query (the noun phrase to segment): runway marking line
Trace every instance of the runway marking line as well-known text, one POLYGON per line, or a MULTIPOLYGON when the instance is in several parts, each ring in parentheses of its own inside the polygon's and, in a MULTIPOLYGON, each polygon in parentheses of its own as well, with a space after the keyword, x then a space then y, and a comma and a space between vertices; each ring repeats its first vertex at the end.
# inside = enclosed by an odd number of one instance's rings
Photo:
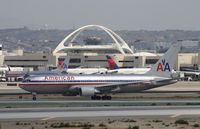
POLYGON ((41 119, 43 121, 49 120, 54 118, 56 117, 49 117, 41 119))
POLYGON ((174 118, 180 116, 180 114, 175 114, 169 117, 174 118))

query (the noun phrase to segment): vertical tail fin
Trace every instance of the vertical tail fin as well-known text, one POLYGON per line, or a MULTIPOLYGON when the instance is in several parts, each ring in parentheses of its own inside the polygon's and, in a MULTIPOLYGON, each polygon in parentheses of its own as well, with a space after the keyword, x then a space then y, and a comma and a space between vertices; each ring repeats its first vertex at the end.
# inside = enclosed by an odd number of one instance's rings
POLYGON ((69 58, 65 58, 64 63, 63 69, 67 70, 69 65, 69 58))
POLYGON ((107 60, 107 61, 109 65, 109 69, 111 70, 115 69, 119 69, 119 68, 115 61, 108 55, 106 56, 107 60))
POLYGON ((176 59, 177 59, 177 55, 180 49, 181 45, 180 43, 176 44, 173 44, 163 56, 159 59, 155 65, 153 65, 151 69, 149 69, 151 70, 147 72, 147 74, 152 75, 154 75, 164 77, 171 77, 173 67, 174 67, 176 59))

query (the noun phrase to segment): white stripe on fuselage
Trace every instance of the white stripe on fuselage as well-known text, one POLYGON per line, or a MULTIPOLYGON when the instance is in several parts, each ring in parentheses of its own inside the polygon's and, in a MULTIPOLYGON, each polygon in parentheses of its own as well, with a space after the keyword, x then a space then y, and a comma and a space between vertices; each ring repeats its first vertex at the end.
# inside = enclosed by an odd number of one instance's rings
POLYGON ((28 83, 33 82, 31 83, 46 82, 57 82, 74 83, 87 83, 91 82, 102 83, 123 83, 128 82, 143 81, 147 81, 158 80, 167 79, 165 78, 153 76, 145 76, 137 75, 139 76, 133 75, 113 75, 115 76, 107 75, 66 75, 44 75, 46 76, 41 76, 31 77, 29 82, 25 82, 23 83, 28 83))

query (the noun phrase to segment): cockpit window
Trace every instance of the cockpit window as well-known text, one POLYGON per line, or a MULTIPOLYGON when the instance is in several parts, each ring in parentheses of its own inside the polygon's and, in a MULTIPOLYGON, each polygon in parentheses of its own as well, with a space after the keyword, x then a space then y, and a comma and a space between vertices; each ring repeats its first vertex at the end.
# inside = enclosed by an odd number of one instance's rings
POLYGON ((30 82, 31 81, 30 78, 26 78, 22 81, 25 82, 30 82))
POLYGON ((24 78, 28 78, 30 75, 29 74, 25 74, 24 77, 24 78))

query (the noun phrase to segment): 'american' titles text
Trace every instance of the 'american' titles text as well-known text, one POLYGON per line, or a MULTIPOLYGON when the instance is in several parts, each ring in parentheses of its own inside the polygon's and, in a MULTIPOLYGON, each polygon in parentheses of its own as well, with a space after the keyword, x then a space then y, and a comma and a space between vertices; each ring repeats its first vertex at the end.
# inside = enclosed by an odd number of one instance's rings
POLYGON ((44 80, 46 80, 50 81, 48 80, 52 81, 50 80, 55 81, 53 80, 59 81, 70 80, 74 80, 75 79, 74 76, 45 76, 44 80))

